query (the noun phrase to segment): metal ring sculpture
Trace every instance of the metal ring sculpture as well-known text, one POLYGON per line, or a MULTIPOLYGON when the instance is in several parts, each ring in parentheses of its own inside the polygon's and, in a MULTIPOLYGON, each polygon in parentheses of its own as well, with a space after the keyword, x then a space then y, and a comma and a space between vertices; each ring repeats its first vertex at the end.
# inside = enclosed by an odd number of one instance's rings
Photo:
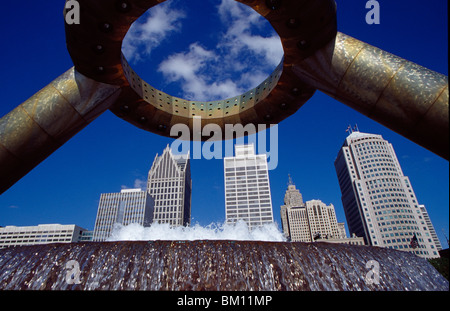
POLYGON ((121 51, 122 41, 132 23, 150 8, 166 0, 78 0, 81 8, 81 24, 66 25, 66 43, 75 66, 0 120, 0 194, 7 189, 100 114, 109 109, 116 115, 140 128, 169 137, 171 125, 184 123, 192 129, 194 117, 201 116, 202 126, 210 123, 217 124, 223 129, 225 124, 276 124, 297 111, 318 89, 342 102, 444 158, 449 159, 448 104, 448 78, 341 33, 337 32, 336 5, 333 0, 236 0, 251 7, 269 21, 280 37, 284 52, 284 58, 272 74, 259 86, 237 97, 211 102, 189 101, 163 93, 141 79, 128 64, 121 51))
POLYGON ((219 125, 223 128, 224 124, 248 124, 277 123, 292 114, 314 94, 315 89, 301 81, 292 71, 292 66, 312 54, 334 38, 336 34, 335 1, 287 1, 280 7, 280 1, 238 1, 250 6, 269 20, 281 39, 284 51, 284 59, 271 75, 259 86, 239 96, 218 101, 204 102, 190 101, 174 97, 156 89, 139 77, 130 66, 121 52, 122 42, 132 23, 150 8, 164 1, 121 0, 115 1, 102 0, 98 1, 82 1, 81 5, 85 11, 82 22, 79 26, 66 25, 67 46, 77 71, 90 78, 104 83, 122 86, 122 94, 110 109, 118 116, 140 128, 169 137, 171 125, 182 123, 192 126, 193 117, 201 115, 203 124, 213 123, 219 125), (301 23, 308 27, 300 27, 301 23), (284 18, 289 13, 289 19, 284 18))

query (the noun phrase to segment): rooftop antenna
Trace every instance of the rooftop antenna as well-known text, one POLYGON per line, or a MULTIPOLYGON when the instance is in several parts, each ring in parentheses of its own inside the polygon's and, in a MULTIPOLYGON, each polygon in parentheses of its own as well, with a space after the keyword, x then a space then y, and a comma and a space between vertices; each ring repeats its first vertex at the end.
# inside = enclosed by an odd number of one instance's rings
POLYGON ((349 134, 349 135, 352 134, 352 128, 350 124, 349 124, 346 130, 346 132, 350 133, 349 134))

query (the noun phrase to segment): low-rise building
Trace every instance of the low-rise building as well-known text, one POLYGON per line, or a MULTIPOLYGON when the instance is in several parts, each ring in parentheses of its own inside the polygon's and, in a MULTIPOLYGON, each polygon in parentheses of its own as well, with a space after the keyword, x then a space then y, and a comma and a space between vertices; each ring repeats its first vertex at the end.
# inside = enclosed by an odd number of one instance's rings
POLYGON ((0 248, 19 246, 44 244, 55 243, 65 243, 80 242, 83 234, 87 230, 76 225, 46 224, 41 224, 36 226, 12 226, 0 227, 0 248))

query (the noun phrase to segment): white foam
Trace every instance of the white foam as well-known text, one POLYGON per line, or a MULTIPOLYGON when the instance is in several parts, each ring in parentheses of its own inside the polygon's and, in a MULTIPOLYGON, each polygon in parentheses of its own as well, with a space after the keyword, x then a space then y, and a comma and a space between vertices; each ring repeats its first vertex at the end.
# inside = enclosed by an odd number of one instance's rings
POLYGON ((125 226, 116 223, 111 236, 107 241, 131 241, 142 240, 146 241, 163 240, 230 240, 253 241, 285 241, 286 239, 275 223, 268 224, 250 230, 244 221, 239 221, 234 224, 219 224, 213 223, 205 227, 198 224, 188 227, 171 227, 167 224, 154 223, 149 227, 144 227, 136 223, 125 226))

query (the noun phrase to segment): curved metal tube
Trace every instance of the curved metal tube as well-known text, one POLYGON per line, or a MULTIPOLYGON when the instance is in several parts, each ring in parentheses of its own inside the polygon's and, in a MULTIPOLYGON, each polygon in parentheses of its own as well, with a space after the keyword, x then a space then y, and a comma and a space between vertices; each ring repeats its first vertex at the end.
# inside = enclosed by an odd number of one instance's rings
POLYGON ((338 32, 336 39, 312 56, 295 65, 293 70, 300 79, 374 120, 444 158, 449 160, 449 117, 448 113, 449 103, 448 77, 391 54, 368 44, 338 32))
POLYGON ((0 195, 26 174, 107 109, 108 109, 120 93, 119 87, 97 82, 82 75, 71 68, 47 86, 9 113, 0 119, 0 195))

